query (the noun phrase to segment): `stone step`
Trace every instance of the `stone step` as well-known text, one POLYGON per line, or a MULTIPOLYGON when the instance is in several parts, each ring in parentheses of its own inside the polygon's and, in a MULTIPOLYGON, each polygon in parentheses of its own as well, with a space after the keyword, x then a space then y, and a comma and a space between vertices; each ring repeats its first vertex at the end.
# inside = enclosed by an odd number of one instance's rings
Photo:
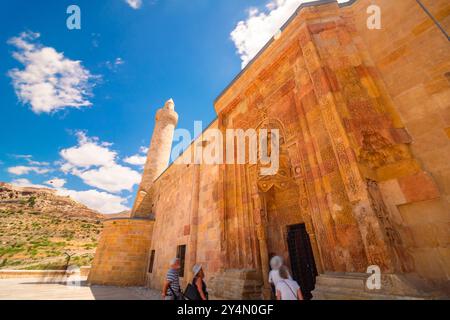
POLYGON ((325 290, 321 289, 316 289, 313 293, 313 300, 423 300, 424 298, 405 296, 389 295, 377 293, 370 293, 362 291, 354 290, 343 290, 339 288, 335 290, 332 288, 326 288, 325 290))
POLYGON ((222 273, 210 279, 210 292, 213 297, 224 299, 234 299, 257 300, 261 299, 261 289, 263 285, 261 278, 260 273, 253 269, 230 269, 222 271, 222 273))
POLYGON ((364 290, 365 284, 366 278, 367 280, 368 275, 361 274, 361 275, 357 274, 350 276, 352 277, 347 276, 347 277, 337 274, 325 274, 319 276, 316 281, 318 286, 323 286, 332 287, 339 286, 337 287, 351 288, 355 289, 364 290))
POLYGON ((405 280, 403 276, 395 275, 385 275, 385 280, 391 280, 387 282, 381 282, 384 287, 380 290, 372 291, 366 288, 365 282, 369 274, 355 273, 329 273, 322 274, 317 278, 316 287, 312 294, 315 300, 319 300, 323 299, 344 300, 410 300, 431 299, 430 295, 425 294, 409 282, 405 280))

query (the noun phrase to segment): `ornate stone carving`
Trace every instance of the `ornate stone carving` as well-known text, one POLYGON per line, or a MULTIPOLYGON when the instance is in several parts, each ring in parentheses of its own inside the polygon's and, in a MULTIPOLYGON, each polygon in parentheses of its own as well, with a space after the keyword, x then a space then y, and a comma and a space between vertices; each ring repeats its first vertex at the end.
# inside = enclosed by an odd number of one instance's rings
POLYGON ((413 259, 405 249, 402 239, 395 225, 392 221, 388 210, 385 204, 380 190, 376 181, 367 180, 367 188, 370 201, 375 214, 378 219, 388 241, 388 246, 392 249, 395 256, 391 257, 396 260, 396 262, 403 272, 408 272, 414 269, 413 259))
POLYGON ((383 166, 387 164, 393 163, 399 160, 404 157, 401 150, 397 148, 394 144, 384 137, 379 133, 371 130, 367 130, 362 133, 363 137, 362 146, 359 152, 359 156, 358 158, 361 163, 368 165, 371 169, 376 169, 383 166))
POLYGON ((270 154, 271 150, 271 135, 270 130, 277 129, 280 133, 280 139, 278 149, 279 147, 279 168, 277 174, 270 176, 262 176, 258 174, 261 173, 259 161, 257 167, 257 185, 259 190, 264 193, 269 191, 273 187, 280 189, 284 189, 296 182, 293 177, 291 165, 289 156, 285 146, 285 132, 284 127, 279 120, 273 119, 268 119, 263 123, 259 126, 259 130, 264 129, 268 130, 268 136, 267 141, 269 149, 267 154, 270 154))

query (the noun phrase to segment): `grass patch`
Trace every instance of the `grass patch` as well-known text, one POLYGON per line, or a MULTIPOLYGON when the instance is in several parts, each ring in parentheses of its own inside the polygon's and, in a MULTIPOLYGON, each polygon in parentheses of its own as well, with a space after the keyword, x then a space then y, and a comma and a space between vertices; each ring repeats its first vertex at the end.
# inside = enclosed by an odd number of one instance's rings
POLYGON ((40 264, 32 265, 24 268, 23 270, 64 270, 66 269, 66 265, 65 262, 54 262, 56 263, 40 264))
POLYGON ((25 248, 23 244, 15 244, 10 246, 4 247, 0 247, 0 257, 5 256, 9 256, 25 251, 25 248))

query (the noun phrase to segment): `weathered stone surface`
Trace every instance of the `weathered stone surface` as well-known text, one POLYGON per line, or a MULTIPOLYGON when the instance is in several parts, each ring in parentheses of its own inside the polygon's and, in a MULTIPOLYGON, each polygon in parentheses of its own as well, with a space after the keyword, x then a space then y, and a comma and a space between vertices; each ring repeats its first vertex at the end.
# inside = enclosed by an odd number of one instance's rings
POLYGON ((174 132, 176 126, 178 121, 178 115, 175 111, 175 106, 174 101, 171 99, 166 102, 165 106, 157 111, 155 122, 155 126, 147 156, 147 159, 135 203, 133 207, 132 216, 139 216, 151 214, 152 207, 148 208, 142 203, 154 181, 165 171, 169 163, 174 132))
POLYGON ((113 219, 105 222, 105 226, 98 244, 97 250, 88 279, 89 283, 95 285, 136 286, 144 285, 146 272, 149 258, 149 250, 151 242, 153 226, 154 222, 150 220, 138 219, 113 219))
MULTIPOLYGON (((272 254, 282 255, 289 266, 290 258, 286 240, 288 226, 304 223, 311 240, 312 250, 319 274, 338 272, 350 277, 355 273, 364 273, 369 265, 379 265, 385 278, 394 282, 381 296, 407 297, 411 294, 398 288, 416 288, 415 284, 407 285, 402 275, 415 275, 437 287, 449 287, 448 221, 450 214, 448 178, 450 141, 446 135, 450 97, 450 83, 444 81, 450 59, 449 43, 415 1, 361 0, 340 9, 336 3, 303 8, 284 30, 222 94, 213 105, 219 117, 210 127, 216 129, 278 129, 280 133, 280 170, 275 176, 260 176, 259 165, 206 165, 182 164, 181 159, 195 159, 195 148, 208 142, 208 129, 183 155, 149 186, 140 185, 145 194, 138 195, 138 201, 147 214, 154 213, 156 220, 149 250, 155 250, 154 272, 147 274, 147 284, 153 288, 161 288, 170 259, 175 256, 179 245, 186 245, 186 271, 182 281, 184 286, 192 277, 190 270, 194 263, 202 263, 215 296, 225 298, 254 298, 267 290, 268 257, 272 254), (383 30, 367 30, 367 7, 370 3, 379 5, 383 13, 383 30)), ((447 1, 439 0, 432 5, 444 22, 448 9, 447 1)), ((368 292, 362 292, 363 297, 369 298, 368 292)))
POLYGON ((228 269, 218 275, 218 276, 211 278, 210 283, 210 294, 213 299, 227 299, 236 300, 240 299, 249 300, 258 300, 262 299, 262 293, 261 289, 263 285, 261 278, 261 274, 255 270, 250 270, 228 269))
POLYGON ((318 277, 315 291, 313 292, 314 300, 409 300, 414 300, 431 299, 447 294, 435 288, 429 288, 421 279, 389 274, 381 276, 381 289, 368 290, 366 283, 368 278, 368 274, 348 273, 346 274, 332 273, 323 274, 318 277))

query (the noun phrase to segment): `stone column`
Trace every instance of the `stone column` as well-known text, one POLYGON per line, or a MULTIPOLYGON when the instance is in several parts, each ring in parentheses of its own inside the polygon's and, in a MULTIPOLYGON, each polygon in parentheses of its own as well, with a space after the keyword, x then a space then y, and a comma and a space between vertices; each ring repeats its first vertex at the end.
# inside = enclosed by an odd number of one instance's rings
POLYGON ((150 147, 147 155, 147 159, 137 197, 133 209, 133 215, 138 210, 140 203, 148 192, 153 183, 166 169, 169 163, 175 127, 176 127, 178 120, 178 115, 175 111, 174 101, 171 99, 166 102, 164 107, 158 110, 156 115, 154 131, 152 137, 150 147))
POLYGON ((187 279, 193 279, 193 273, 192 268, 197 262, 197 255, 198 233, 198 217, 199 205, 200 183, 200 165, 196 164, 193 168, 192 194, 191 201, 190 217, 189 236, 189 244, 187 250, 188 257, 187 258, 186 269, 187 279))
POLYGON ((254 211, 256 227, 257 236, 259 244, 260 255, 261 263, 261 268, 263 283, 263 287, 262 292, 264 300, 269 300, 271 296, 271 290, 270 285, 268 281, 269 269, 269 262, 266 231, 266 225, 267 221, 266 216, 266 206, 265 199, 263 194, 258 193, 253 196, 255 206, 254 211))
POLYGON ((162 174, 167 167, 169 163, 174 132, 178 119, 178 115, 175 111, 175 106, 173 100, 171 99, 166 102, 164 107, 157 111, 155 122, 155 125, 150 147, 148 152, 147 159, 141 184, 141 188, 147 191, 155 180, 162 174))

